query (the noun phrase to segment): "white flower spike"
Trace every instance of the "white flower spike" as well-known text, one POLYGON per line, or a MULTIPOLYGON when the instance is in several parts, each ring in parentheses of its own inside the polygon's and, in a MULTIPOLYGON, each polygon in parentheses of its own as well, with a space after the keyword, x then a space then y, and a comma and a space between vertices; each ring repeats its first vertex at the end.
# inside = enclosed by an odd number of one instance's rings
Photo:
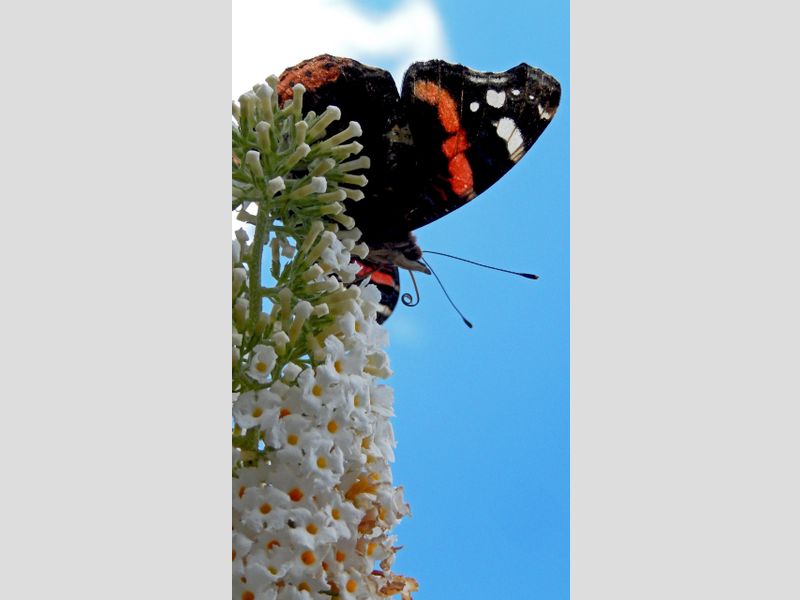
POLYGON ((376 600, 396 595, 408 600, 417 582, 391 572, 397 544, 390 531, 410 509, 402 500, 402 489, 393 487, 390 467, 395 443, 391 423, 394 397, 390 388, 378 380, 391 374, 387 354, 388 334, 375 320, 381 293, 372 285, 351 286, 359 267, 352 259, 367 252, 352 218, 344 213, 344 199, 362 199, 366 176, 356 171, 370 167, 367 157, 348 159, 363 147, 347 140, 362 134, 357 122, 325 140, 327 126, 342 116, 338 108, 330 107, 320 115, 301 116, 303 90, 295 86, 292 105, 278 106, 277 79, 271 77, 234 103, 232 207, 238 218, 256 226, 251 238, 242 230, 233 245, 233 582, 233 600, 304 600, 333 597, 342 600, 376 600))

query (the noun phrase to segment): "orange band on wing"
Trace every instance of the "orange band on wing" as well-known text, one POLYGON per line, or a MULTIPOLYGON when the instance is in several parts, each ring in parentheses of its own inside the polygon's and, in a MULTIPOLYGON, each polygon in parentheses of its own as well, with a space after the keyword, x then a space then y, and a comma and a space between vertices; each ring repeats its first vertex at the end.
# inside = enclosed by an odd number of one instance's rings
POLYGON ((463 152, 470 147, 465 132, 461 129, 455 134, 448 138, 442 145, 442 150, 449 160, 456 156, 463 153, 463 152))
POLYGON ((281 104, 293 97, 293 86, 297 83, 302 83, 307 91, 313 91, 325 84, 336 80, 341 74, 341 66, 353 61, 327 55, 321 55, 302 62, 284 71, 277 86, 278 97, 281 104))
POLYGON ((461 125, 456 103, 448 92, 433 82, 427 81, 417 81, 414 85, 414 95, 422 101, 436 107, 440 123, 446 132, 451 134, 442 145, 442 151, 448 160, 449 182, 451 188, 457 195, 470 198, 475 196, 472 172, 469 162, 464 153, 469 147, 466 134, 461 125))
POLYGON ((453 134, 459 131, 461 127, 456 105, 454 101, 448 92, 433 82, 425 81, 415 82, 414 93, 420 100, 437 107, 439 119, 442 125, 447 132, 453 134))
POLYGON ((371 274, 371 279, 372 283, 377 284, 381 284, 390 286, 394 286, 395 282, 394 278, 390 275, 384 272, 380 271, 376 271, 371 274))
POLYGON ((448 169, 450 173, 449 182, 454 192, 460 196, 471 198, 475 196, 473 186, 472 171, 468 161, 465 155, 462 153, 453 157, 448 164, 448 169))

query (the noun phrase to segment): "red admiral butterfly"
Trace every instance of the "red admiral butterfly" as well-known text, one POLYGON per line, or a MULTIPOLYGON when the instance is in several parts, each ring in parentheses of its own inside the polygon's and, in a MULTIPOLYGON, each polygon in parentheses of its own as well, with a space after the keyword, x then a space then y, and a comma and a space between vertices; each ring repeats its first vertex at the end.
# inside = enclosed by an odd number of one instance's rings
POLYGON ((536 141, 555 114, 560 98, 560 85, 551 75, 524 63, 504 72, 481 72, 439 60, 413 63, 405 74, 400 95, 390 72, 345 58, 322 54, 283 71, 277 88, 281 104, 293 96, 292 86, 300 82, 306 89, 303 99, 304 108, 320 113, 331 104, 340 108, 345 121, 358 121, 362 128, 363 153, 372 159, 364 199, 358 202, 346 201, 346 212, 355 220, 370 251, 363 262, 356 284, 369 276, 382 292, 382 310, 377 319, 382 322, 392 313, 399 296, 399 268, 429 273, 412 231, 427 224, 466 204, 501 178, 536 141))

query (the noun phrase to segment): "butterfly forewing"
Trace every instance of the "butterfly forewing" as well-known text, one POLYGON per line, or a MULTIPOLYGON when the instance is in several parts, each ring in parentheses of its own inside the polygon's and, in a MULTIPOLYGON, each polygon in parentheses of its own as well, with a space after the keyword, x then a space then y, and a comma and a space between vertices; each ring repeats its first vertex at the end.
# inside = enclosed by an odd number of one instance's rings
POLYGON ((477 72, 465 66, 435 60, 412 64, 404 78, 401 101, 413 139, 421 191, 419 197, 405 204, 404 219, 410 230, 423 226, 466 204, 501 178, 533 145, 555 114, 560 98, 560 86, 556 80, 541 70, 523 64, 504 72, 477 72))
POLYGON ((363 134, 356 140, 364 146, 360 155, 369 157, 372 163, 366 173, 369 183, 363 190, 365 198, 357 202, 345 201, 346 213, 354 218, 368 245, 404 239, 408 231, 403 223, 399 199, 418 196, 418 181, 413 176, 414 153, 405 118, 401 111, 398 89, 391 74, 386 70, 366 65, 349 58, 321 55, 284 70, 280 77, 278 89, 280 102, 292 98, 292 86, 300 82, 306 89, 303 98, 303 112, 314 111, 319 115, 329 106, 337 106, 341 111, 341 119, 328 127, 328 136, 347 127, 350 121, 358 121, 363 134))

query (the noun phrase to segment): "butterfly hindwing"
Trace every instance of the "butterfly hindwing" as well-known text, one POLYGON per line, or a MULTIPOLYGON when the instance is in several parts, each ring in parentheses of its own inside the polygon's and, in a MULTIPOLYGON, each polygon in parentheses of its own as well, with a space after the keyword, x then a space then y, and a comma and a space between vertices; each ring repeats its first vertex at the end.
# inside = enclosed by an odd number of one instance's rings
POLYGON ((405 204, 404 220, 409 230, 414 230, 464 205, 499 180, 533 145, 555 114, 560 98, 560 86, 554 78, 540 70, 523 63, 505 72, 481 72, 439 60, 413 63, 404 76, 401 103, 413 138, 416 155, 417 175, 421 188, 420 196, 405 204))
POLYGON ((393 265, 375 265, 370 263, 366 263, 357 259, 354 261, 362 267, 358 273, 354 285, 358 285, 368 278, 370 279, 371 283, 377 286, 381 294, 381 301, 379 310, 377 316, 378 323, 383 323, 392 313, 400 296, 400 290, 399 269, 393 265))

